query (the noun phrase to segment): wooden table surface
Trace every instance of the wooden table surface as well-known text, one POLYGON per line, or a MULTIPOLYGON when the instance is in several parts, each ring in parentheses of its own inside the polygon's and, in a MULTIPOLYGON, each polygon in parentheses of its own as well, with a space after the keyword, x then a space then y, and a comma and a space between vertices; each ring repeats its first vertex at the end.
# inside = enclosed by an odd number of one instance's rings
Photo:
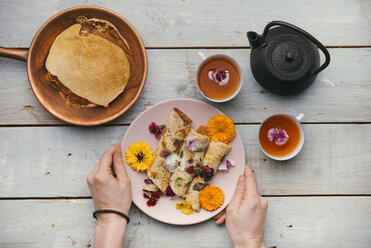
MULTIPOLYGON (((85 4, 102 6, 114 10, 129 20, 139 32, 147 49, 149 69, 147 83, 139 99, 129 111, 117 120, 99 127, 81 127, 71 126, 55 118, 40 105, 30 89, 25 63, 0 57, 0 247, 92 247, 95 221, 91 216, 93 208, 91 197, 85 178, 103 152, 113 143, 120 142, 130 124, 144 109, 164 100, 181 97, 204 100, 197 91, 195 83, 195 72, 200 60, 197 54, 200 50, 206 55, 221 53, 234 57, 243 69, 244 85, 238 96, 228 103, 214 105, 233 119, 244 143, 247 162, 254 168, 260 192, 269 202, 265 234, 265 245, 271 247, 370 247, 371 241, 371 7, 371 1, 341 0, 316 1, 312 0, 252 1, 248 0, 236 1, 149 0, 101 1, 25 1, 0 0, 0 47, 28 47, 36 31, 49 17, 66 8, 85 4), (331 55, 331 65, 320 73, 315 83, 305 92, 297 96, 283 97, 267 93, 255 82, 250 69, 250 49, 245 33, 252 30, 262 33, 264 26, 271 20, 283 20, 297 25, 312 34, 328 47, 331 55), (266 117, 276 112, 305 113, 304 123, 306 142, 302 152, 295 158, 286 162, 276 162, 269 159, 258 149, 257 134, 259 123, 266 117)), ((232 247, 225 226, 215 226, 213 220, 190 226, 174 226, 161 223, 144 214, 133 205, 130 215, 132 219, 125 236, 125 247, 161 247, 217 248, 232 247)))

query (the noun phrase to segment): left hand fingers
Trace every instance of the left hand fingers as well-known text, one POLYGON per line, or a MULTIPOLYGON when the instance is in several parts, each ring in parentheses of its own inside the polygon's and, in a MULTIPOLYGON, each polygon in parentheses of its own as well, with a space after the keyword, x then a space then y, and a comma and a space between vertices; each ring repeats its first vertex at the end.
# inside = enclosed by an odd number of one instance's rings
POLYGON ((101 174, 106 174, 113 175, 112 172, 111 166, 113 161, 113 155, 115 148, 115 146, 113 145, 105 152, 103 154, 100 161, 99 162, 98 170, 97 173, 101 174))
POLYGON ((99 165, 99 161, 98 161, 92 171, 88 174, 87 178, 87 182, 89 186, 90 187, 93 183, 94 177, 98 169, 99 165))
POLYGON ((115 172, 119 179, 126 180, 128 177, 123 161, 121 149, 121 145, 122 144, 118 143, 114 145, 115 147, 114 153, 113 156, 113 167, 115 172))

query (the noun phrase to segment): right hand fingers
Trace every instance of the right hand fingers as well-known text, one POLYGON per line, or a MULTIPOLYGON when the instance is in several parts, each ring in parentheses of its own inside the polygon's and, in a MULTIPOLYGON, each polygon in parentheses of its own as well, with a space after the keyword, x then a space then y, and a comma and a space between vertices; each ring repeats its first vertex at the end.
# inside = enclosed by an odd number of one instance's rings
POLYGON ((222 212, 220 212, 224 214, 222 215, 217 219, 216 219, 215 223, 217 224, 215 225, 220 225, 224 223, 226 219, 226 214, 225 210, 222 212))
POLYGON ((231 202, 227 208, 227 210, 234 210, 232 211, 238 210, 242 200, 245 193, 245 176, 241 175, 240 176, 238 180, 234 194, 232 198, 231 202))
POLYGON ((219 213, 215 216, 214 215, 214 220, 217 220, 221 217, 226 213, 226 209, 225 209, 219 213))
POLYGON ((254 198, 259 196, 257 188, 257 184, 256 179, 249 165, 246 164, 244 173, 245 177, 245 189, 244 199, 251 197, 254 198))

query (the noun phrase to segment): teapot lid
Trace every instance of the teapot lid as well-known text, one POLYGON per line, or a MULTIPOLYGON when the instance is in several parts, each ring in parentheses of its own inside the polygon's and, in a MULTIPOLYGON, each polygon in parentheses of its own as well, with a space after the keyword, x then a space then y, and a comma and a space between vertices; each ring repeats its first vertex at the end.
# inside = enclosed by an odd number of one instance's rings
POLYGON ((296 35, 288 34, 279 37, 269 42, 266 53, 265 57, 267 66, 270 72, 276 77, 281 80, 286 81, 294 81, 299 79, 311 72, 313 64, 313 58, 310 46, 308 42, 304 39, 296 35))

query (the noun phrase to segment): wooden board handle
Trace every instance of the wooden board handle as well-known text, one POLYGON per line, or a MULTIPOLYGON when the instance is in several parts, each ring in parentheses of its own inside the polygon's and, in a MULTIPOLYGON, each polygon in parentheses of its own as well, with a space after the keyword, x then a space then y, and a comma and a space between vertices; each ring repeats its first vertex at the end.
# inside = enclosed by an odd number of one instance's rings
POLYGON ((27 48, 8 48, 0 47, 0 57, 5 57, 19 60, 26 61, 27 61, 29 49, 27 48))

